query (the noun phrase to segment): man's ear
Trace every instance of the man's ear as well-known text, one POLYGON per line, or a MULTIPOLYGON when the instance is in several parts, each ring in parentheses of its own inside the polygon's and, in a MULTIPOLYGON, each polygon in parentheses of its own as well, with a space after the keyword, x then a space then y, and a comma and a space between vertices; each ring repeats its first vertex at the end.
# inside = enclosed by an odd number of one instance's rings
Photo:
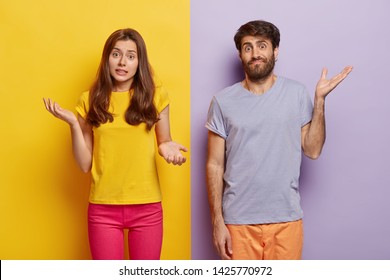
POLYGON ((277 46, 274 50, 274 53, 275 61, 279 60, 278 59, 279 48, 277 46))

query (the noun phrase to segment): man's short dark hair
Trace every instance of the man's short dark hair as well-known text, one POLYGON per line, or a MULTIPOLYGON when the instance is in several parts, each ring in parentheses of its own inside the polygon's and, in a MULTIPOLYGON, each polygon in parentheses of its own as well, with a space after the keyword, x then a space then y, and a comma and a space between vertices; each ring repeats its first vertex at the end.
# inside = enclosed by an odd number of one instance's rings
POLYGON ((261 36, 269 39, 272 43, 274 49, 279 47, 280 37, 280 33, 278 28, 273 24, 269 22, 261 20, 254 20, 256 21, 251 21, 241 26, 237 31, 234 37, 234 39, 237 50, 241 52, 241 41, 243 37, 248 36, 261 36))

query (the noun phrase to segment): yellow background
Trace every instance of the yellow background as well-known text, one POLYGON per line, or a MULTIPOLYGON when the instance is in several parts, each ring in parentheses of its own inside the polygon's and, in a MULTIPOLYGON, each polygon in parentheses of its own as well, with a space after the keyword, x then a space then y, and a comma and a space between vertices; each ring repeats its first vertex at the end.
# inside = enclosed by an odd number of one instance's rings
MULTIPOLYGON (((126 0, 73 0, 61 1, 45 0, 25 1, 17 0, 2 0, 0 6, 0 91, 1 97, 0 146, 0 259, 90 259, 86 220, 90 177, 79 170, 72 156, 69 128, 65 123, 54 118, 44 108, 42 97, 51 97, 65 108, 73 109, 81 93, 89 88, 95 76, 104 43, 108 36, 117 29, 128 27, 138 30, 145 39, 151 63, 170 95, 171 129, 173 138, 189 148, 190 98, 190 46, 189 33, 190 29, 189 0, 171 0, 167 1, 153 0, 134 1, 126 0)), ((163 194, 164 216, 164 238, 162 259, 190 259, 190 161, 180 167, 171 166, 157 158, 163 194)))

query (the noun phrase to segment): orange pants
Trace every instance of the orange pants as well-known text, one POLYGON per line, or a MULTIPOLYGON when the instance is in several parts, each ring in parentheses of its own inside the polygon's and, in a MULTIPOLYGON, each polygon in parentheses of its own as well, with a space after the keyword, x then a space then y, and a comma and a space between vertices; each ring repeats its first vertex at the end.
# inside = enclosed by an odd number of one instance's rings
POLYGON ((303 224, 301 220, 290 222, 269 224, 247 225, 236 225, 228 224, 227 227, 230 233, 232 241, 232 260, 297 260, 301 259, 302 248, 303 244, 303 224))

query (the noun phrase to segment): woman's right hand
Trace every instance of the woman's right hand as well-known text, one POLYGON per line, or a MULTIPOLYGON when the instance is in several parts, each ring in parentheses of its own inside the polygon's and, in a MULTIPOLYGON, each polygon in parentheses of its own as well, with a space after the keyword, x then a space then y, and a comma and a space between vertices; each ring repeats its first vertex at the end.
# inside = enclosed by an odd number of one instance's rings
POLYGON ((60 105, 49 98, 43 98, 44 103, 47 110, 48 111, 57 118, 62 120, 66 122, 70 125, 72 125, 78 122, 77 118, 74 113, 68 110, 62 108, 60 105))
POLYGON ((92 127, 80 116, 76 117, 74 113, 68 110, 61 108, 58 103, 54 102, 49 98, 44 98, 43 100, 46 108, 52 115, 59 119, 64 121, 70 125, 71 134, 72 140, 72 144, 73 154, 78 164, 83 172, 89 172, 91 168, 92 161, 93 139, 93 134, 92 127))

